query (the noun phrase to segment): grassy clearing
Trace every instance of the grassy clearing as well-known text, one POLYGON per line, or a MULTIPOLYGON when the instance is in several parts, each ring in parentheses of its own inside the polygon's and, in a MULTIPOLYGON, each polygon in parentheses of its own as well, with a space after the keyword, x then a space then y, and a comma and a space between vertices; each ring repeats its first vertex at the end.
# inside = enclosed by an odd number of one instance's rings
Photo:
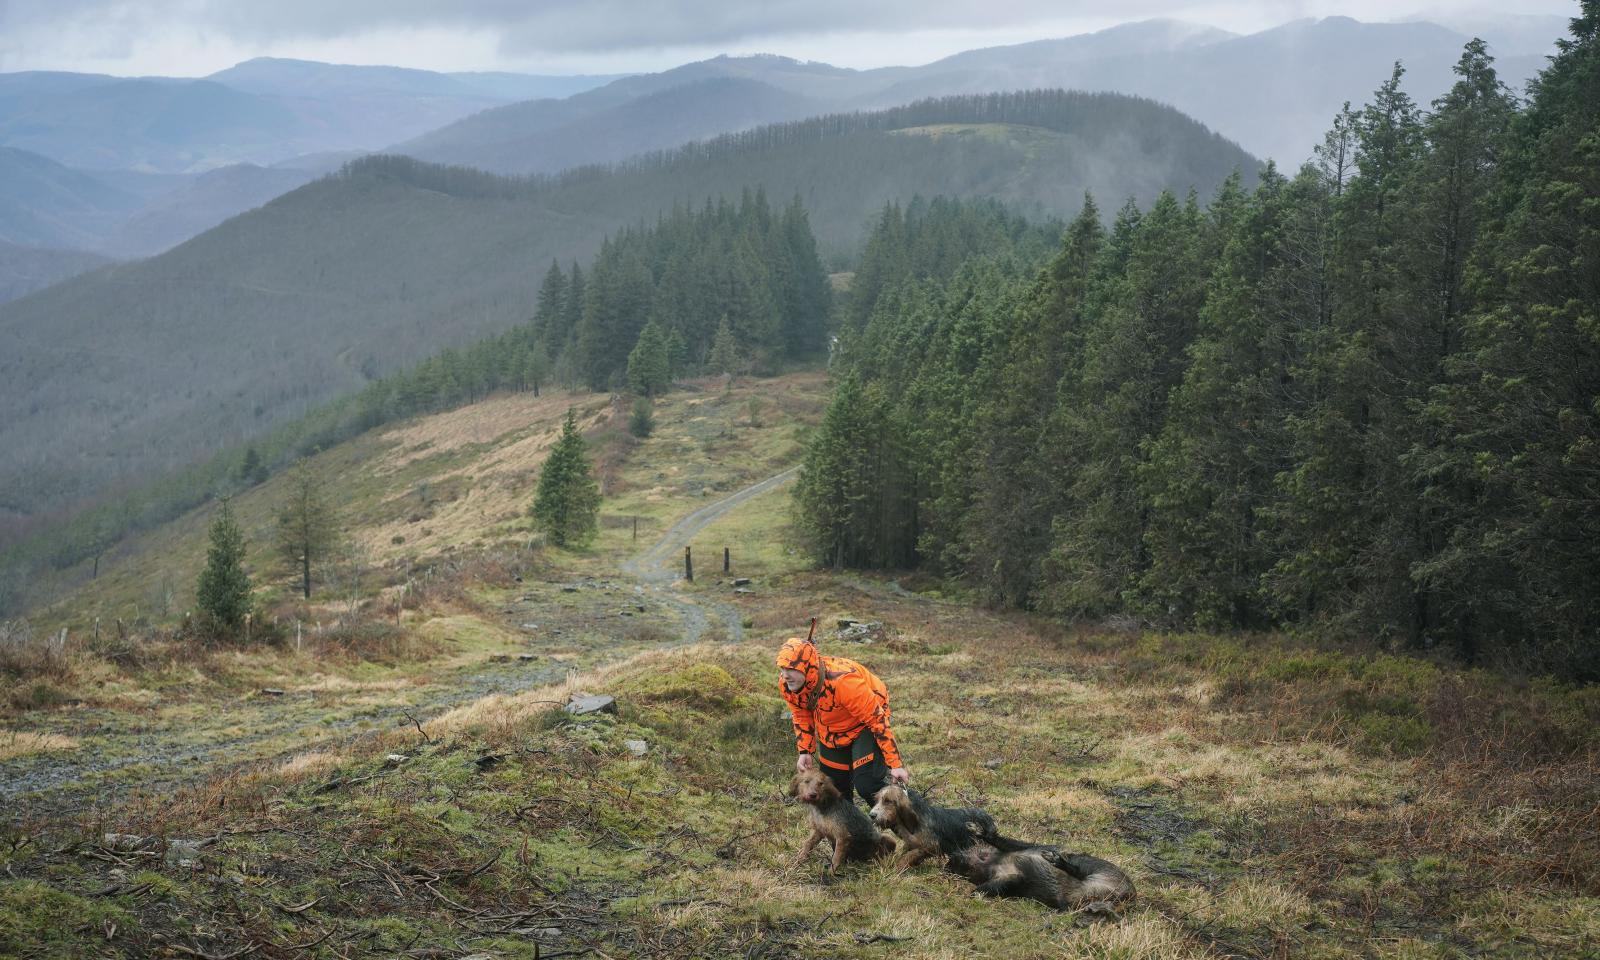
POLYGON ((44 930, 61 946, 32 955, 141 955, 180 948, 219 955, 253 946, 261 956, 533 955, 593 949, 606 956, 1427 957, 1585 956, 1600 926, 1593 696, 1539 684, 1506 692, 1504 680, 1359 654, 1309 655, 1284 639, 1066 633, 1045 624, 905 595, 880 585, 804 574, 748 603, 753 618, 821 606, 887 621, 888 641, 840 651, 865 661, 891 684, 898 732, 917 782, 942 802, 983 804, 1010 834, 1059 842, 1115 860, 1133 876, 1141 896, 1121 917, 1095 923, 1024 902, 979 902, 964 881, 933 869, 857 868, 828 883, 821 855, 797 869, 787 863, 805 833, 802 812, 781 797, 793 755, 769 659, 777 638, 798 621, 770 625, 757 642, 652 652, 521 695, 487 697, 415 729, 387 730, 337 750, 314 750, 275 767, 233 775, 93 823, 24 824, 0 849, 8 877, 0 888, 0 955, 18 951, 44 930), (1405 691, 1430 721, 1422 740, 1362 721, 1405 691), (620 714, 574 720, 555 708, 576 690, 616 695, 620 714), (106 831, 153 838, 145 848, 107 849, 106 831), (192 857, 179 841, 217 837, 192 857), (1538 756, 1501 748, 1539 741, 1538 756), (650 744, 643 758, 628 752, 628 739, 650 744))

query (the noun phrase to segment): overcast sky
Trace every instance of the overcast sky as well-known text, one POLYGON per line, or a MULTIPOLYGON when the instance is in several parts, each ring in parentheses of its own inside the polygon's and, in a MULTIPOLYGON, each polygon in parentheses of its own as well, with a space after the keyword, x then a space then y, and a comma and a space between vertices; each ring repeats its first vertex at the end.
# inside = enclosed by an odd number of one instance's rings
MULTIPOLYGON (((924 63, 961 50, 1077 34, 1148 17, 1174 17, 1246 33, 1303 17, 1343 15, 1371 21, 1428 19, 1449 23, 1504 11, 1508 5, 1472 0, 1056 0, 536 0, 0 0, 0 72, 45 69, 136 75, 200 76, 256 56, 294 57, 343 63, 386 64, 441 70, 505 70, 558 74, 652 71, 722 53, 770 52, 857 68, 924 63)), ((1578 0, 1518 0, 1509 6, 1524 14, 1576 15, 1578 0)))

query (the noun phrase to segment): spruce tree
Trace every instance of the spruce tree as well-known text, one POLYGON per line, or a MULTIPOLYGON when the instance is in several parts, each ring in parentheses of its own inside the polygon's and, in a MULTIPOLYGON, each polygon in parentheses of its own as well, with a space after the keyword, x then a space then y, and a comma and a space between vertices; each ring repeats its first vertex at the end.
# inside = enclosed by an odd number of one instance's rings
POLYGON ((653 321, 645 326, 627 360, 627 374, 630 387, 636 392, 652 398, 664 392, 671 384, 670 338, 660 325, 653 321))
POLYGON ((1081 373, 1057 398, 1058 440, 1073 458, 1063 515, 1054 523, 1046 589, 1049 607, 1062 613, 1099 615, 1119 609, 1149 563, 1143 546, 1150 513, 1136 482, 1151 440, 1163 427, 1170 391, 1181 379, 1209 273, 1207 226, 1194 198, 1182 203, 1164 192, 1147 215, 1136 219, 1126 214, 1109 250, 1113 256, 1126 251, 1126 261, 1099 291, 1093 321, 1085 333, 1081 373))
POLYGON ((1447 364, 1449 379, 1428 398, 1427 423, 1441 434, 1437 447, 1416 451, 1412 462, 1450 523, 1442 546, 1416 568, 1419 578, 1438 593, 1449 614, 1455 642, 1469 660, 1509 661, 1593 682, 1600 679, 1600 477, 1600 231, 1600 0, 1583 0, 1580 14, 1535 86, 1527 110, 1516 119, 1487 204, 1486 221, 1465 281, 1474 302, 1462 332, 1462 346, 1447 364))
MULTIPOLYGON (((568 281, 557 261, 553 260, 538 292, 533 327, 534 335, 550 342, 560 342, 566 338, 568 309, 567 301, 569 289, 568 281)), ((579 288, 581 296, 581 280, 579 288)))
POLYGON ((822 421, 811 442, 794 493, 798 517, 823 561, 837 567, 862 563, 872 553, 876 528, 873 504, 876 479, 872 472, 877 460, 872 441, 877 433, 872 403, 855 377, 847 377, 835 390, 822 421))
POLYGON ((278 551, 286 566, 299 576, 304 599, 310 599, 312 590, 312 567, 323 563, 331 554, 339 538, 337 519, 323 489, 322 482, 307 459, 300 458, 287 476, 288 494, 278 513, 278 551))
POLYGON ((716 332, 705 366, 706 372, 714 374, 735 374, 741 372, 743 365, 738 344, 727 316, 723 315, 716 332))
POLYGON ((592 540, 598 532, 598 513, 601 500, 597 484, 591 474, 586 442, 576 427, 574 411, 569 408, 560 437, 551 450, 541 471, 531 512, 537 527, 545 532, 549 542, 559 547, 580 546, 592 540))
POLYGON ((245 545, 242 533, 234 518, 230 500, 223 497, 210 526, 206 565, 197 579, 197 606, 215 626, 227 631, 234 631, 242 627, 245 619, 252 609, 250 580, 243 566, 245 545))

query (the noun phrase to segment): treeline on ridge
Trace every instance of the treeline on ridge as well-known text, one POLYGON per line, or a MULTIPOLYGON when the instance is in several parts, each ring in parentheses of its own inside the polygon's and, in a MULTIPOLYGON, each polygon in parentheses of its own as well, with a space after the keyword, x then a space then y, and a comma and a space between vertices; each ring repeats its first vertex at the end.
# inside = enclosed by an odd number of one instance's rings
MULTIPOLYGON (((1600 680, 1600 151, 1600 5, 1588 4, 1523 105, 1499 82, 1481 41, 1466 46, 1455 86, 1424 112, 1400 90, 1400 66, 1363 109, 1341 113, 1314 160, 1290 179, 1270 169, 1253 192, 1230 182, 1207 205, 1165 194, 1144 213, 1130 203, 1107 230, 1092 207, 1070 224, 1046 267, 1016 278, 982 255, 941 276, 887 276, 848 309, 834 397, 811 446, 795 498, 820 558, 841 565, 924 568, 968 584, 988 601, 1087 619, 1129 615, 1171 627, 1282 629, 1454 650, 1467 662, 1513 664, 1584 680, 1600 680)), ((890 217, 868 247, 903 248, 904 230, 890 217)))
POLYGON ((586 277, 575 262, 569 274, 553 261, 539 290, 537 313, 528 332, 533 354, 554 356, 561 382, 602 390, 628 385, 653 394, 675 373, 714 367, 710 372, 733 372, 746 367, 767 374, 782 362, 816 355, 825 348, 830 291, 805 209, 797 196, 781 212, 772 210, 763 190, 746 190, 738 203, 707 200, 700 210, 675 207, 652 227, 628 229, 604 242, 586 277), (629 382, 630 356, 660 372, 649 375, 647 385, 629 382), (713 346, 720 336, 723 349, 713 358, 713 346))

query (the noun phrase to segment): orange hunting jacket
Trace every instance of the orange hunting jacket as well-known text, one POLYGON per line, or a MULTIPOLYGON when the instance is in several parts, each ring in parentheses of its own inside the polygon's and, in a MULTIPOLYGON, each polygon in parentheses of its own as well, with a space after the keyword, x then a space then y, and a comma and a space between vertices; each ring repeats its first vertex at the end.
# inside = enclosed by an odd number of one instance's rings
POLYGON ((830 748, 850 744, 862 730, 870 731, 878 744, 888 768, 900 768, 902 763, 890 726, 889 696, 886 685, 863 665, 844 657, 822 656, 820 691, 809 684, 793 694, 779 681, 780 692, 790 707, 798 752, 812 754, 818 741, 830 748))

